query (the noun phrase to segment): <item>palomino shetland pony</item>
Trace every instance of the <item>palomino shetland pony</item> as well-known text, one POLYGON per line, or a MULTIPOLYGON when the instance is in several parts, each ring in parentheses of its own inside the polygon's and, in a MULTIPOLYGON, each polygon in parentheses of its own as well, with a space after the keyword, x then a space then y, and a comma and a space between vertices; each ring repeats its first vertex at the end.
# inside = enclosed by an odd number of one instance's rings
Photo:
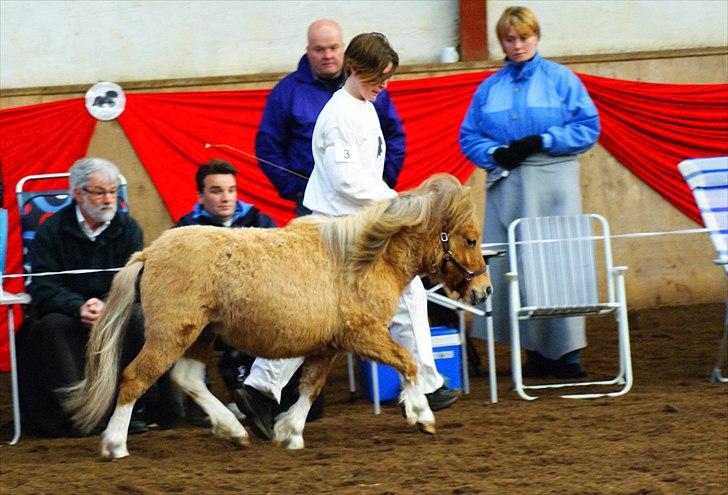
POLYGON ((298 402, 275 420, 274 441, 294 450, 304 446, 302 435, 307 412, 323 386, 333 360, 339 353, 349 351, 396 368, 405 379, 401 396, 408 422, 432 433, 435 421, 425 396, 416 383, 416 365, 409 351, 394 340, 387 331, 403 289, 417 274, 425 274, 449 288, 471 304, 481 303, 491 291, 485 263, 480 253, 480 230, 468 193, 454 177, 442 174, 431 177, 416 189, 391 200, 375 203, 352 215, 339 218, 306 217, 294 221, 282 229, 228 229, 197 226, 168 230, 142 252, 135 253, 114 279, 107 305, 90 333, 85 380, 68 389, 66 405, 79 429, 89 432, 106 417, 116 396, 116 407, 102 436, 101 455, 107 459, 127 456, 127 431, 134 403, 173 363, 172 380, 209 415, 214 434, 244 447, 250 443, 246 431, 229 410, 208 390, 204 382, 206 360, 216 333, 231 345, 255 355, 270 358, 305 357, 298 402), (145 321, 145 345, 118 378, 121 343, 135 297, 137 279, 145 321))

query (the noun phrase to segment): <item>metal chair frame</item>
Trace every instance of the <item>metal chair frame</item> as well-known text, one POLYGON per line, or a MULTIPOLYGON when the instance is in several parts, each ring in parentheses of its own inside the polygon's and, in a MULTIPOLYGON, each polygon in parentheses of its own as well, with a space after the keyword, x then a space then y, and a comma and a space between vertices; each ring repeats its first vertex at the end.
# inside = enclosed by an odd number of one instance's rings
POLYGON ((17 371, 17 363, 15 343, 15 320, 12 306, 28 304, 31 300, 30 295, 23 293, 14 293, 6 292, 3 288, 3 278, 1 278, 5 273, 5 266, 7 250, 7 243, 8 223, 7 210, 1 208, 0 213, 0 305, 4 306, 7 312, 8 340, 11 381, 12 409, 13 417, 14 433, 12 438, 8 444, 12 445, 16 444, 21 435, 21 431, 19 397, 17 371))
POLYGON ((632 388, 633 380, 624 277, 626 266, 613 267, 609 228, 606 218, 596 214, 553 217, 521 218, 511 223, 508 230, 508 245, 510 269, 506 276, 509 285, 512 371, 515 390, 522 399, 529 400, 537 399, 526 390, 589 386, 622 385, 617 391, 602 393, 579 393, 562 395, 563 398, 594 398, 606 396, 614 397, 626 394, 632 388), (615 315, 618 333, 619 372, 610 380, 567 382, 524 385, 521 365, 520 320, 574 316, 601 315, 611 313, 615 315), (599 238, 593 236, 592 222, 601 224, 607 298, 604 303, 599 300, 598 273, 595 243, 599 238), (522 286, 526 296, 527 306, 522 306, 522 286), (519 250, 523 254, 519 260, 519 250))

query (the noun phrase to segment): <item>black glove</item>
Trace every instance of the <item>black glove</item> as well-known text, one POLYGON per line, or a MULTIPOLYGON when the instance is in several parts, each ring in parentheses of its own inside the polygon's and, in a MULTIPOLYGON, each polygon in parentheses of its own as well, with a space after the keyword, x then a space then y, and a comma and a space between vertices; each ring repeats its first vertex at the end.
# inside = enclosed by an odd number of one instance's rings
POLYGON ((530 135, 518 140, 510 142, 510 148, 513 152, 524 157, 543 151, 543 140, 541 135, 530 135))
POLYGON ((511 170, 519 166, 525 157, 521 155, 515 153, 508 147, 500 147, 495 150, 493 154, 494 160, 502 167, 508 170, 511 170))

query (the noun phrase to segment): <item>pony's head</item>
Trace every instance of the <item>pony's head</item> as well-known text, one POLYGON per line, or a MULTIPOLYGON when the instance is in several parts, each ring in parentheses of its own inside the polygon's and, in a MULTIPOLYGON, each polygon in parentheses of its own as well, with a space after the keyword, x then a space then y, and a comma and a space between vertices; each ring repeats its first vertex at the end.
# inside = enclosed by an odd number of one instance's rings
POLYGON ((451 296, 472 304, 478 304, 484 301, 492 291, 486 263, 481 253, 481 231, 470 196, 469 188, 463 187, 456 178, 448 174, 436 174, 423 182, 419 187, 406 194, 425 195, 430 197, 431 211, 430 216, 434 231, 429 235, 438 235, 428 263, 428 276, 432 282, 441 282, 450 292, 451 296))

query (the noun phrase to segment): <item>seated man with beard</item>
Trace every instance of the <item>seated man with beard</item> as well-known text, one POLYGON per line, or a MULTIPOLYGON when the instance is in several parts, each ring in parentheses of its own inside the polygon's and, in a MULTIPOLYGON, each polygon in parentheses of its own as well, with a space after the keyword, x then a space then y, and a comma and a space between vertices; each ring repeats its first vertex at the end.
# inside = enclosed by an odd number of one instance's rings
MULTIPOLYGON (((56 390, 76 383, 84 378, 87 343, 90 329, 102 310, 115 272, 99 271, 90 273, 34 276, 28 290, 32 297, 31 317, 26 320, 19 333, 18 344, 21 409, 24 427, 42 435, 55 436, 74 436, 78 434, 69 422, 56 390)), ((142 229, 128 214, 118 210, 119 171, 113 163, 99 158, 84 158, 75 162, 69 171, 69 189, 74 201, 39 225, 30 255, 33 273, 54 272, 82 269, 105 269, 123 267, 131 254, 143 248, 142 229)), ((144 340, 143 319, 139 311, 135 311, 129 322, 121 364, 128 364, 142 347, 144 340)), ((129 433, 144 432, 148 426, 136 410, 132 420, 129 433)))

